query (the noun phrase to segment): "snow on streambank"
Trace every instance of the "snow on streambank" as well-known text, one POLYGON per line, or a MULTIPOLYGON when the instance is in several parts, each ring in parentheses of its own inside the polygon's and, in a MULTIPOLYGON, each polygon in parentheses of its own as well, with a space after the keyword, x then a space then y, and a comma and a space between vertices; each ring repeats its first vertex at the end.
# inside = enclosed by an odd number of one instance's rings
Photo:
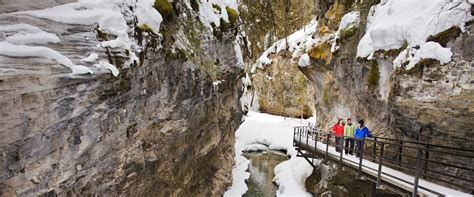
POLYGON ((311 174, 313 169, 307 161, 300 157, 296 157, 296 151, 293 147, 292 141, 293 139, 293 127, 307 125, 311 120, 302 121, 298 119, 282 117, 250 111, 244 122, 235 133, 236 139, 235 150, 236 154, 234 159, 236 164, 233 170, 233 179, 232 186, 225 192, 224 196, 242 196, 248 189, 244 181, 249 178, 250 174, 246 171, 250 161, 241 155, 243 151, 247 151, 266 150, 270 149, 277 150, 286 150, 288 155, 292 157, 290 159, 277 165, 274 170, 275 174, 274 181, 279 187, 276 196, 311 196, 306 191, 304 185, 306 178, 311 174))
POLYGON ((450 62, 452 54, 448 48, 443 48, 441 45, 432 43, 425 43, 430 36, 444 31, 454 26, 458 27, 465 32, 465 23, 473 19, 470 13, 471 5, 465 0, 432 0, 428 1, 424 0, 384 0, 379 4, 372 7, 367 20, 367 28, 366 33, 360 41, 358 47, 357 56, 371 59, 374 52, 378 50, 383 50, 400 49, 406 42, 409 46, 401 53, 394 62, 395 66, 400 66, 405 62, 409 62, 407 69, 412 67, 423 58, 430 58, 439 60, 442 63, 450 62))

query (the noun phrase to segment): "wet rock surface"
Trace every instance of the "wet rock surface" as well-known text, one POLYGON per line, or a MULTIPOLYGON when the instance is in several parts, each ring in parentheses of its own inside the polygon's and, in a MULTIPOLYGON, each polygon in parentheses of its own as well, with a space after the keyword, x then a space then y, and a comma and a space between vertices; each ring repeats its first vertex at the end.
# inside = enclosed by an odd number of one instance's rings
MULTIPOLYGON (((171 22, 163 24, 167 29, 177 30, 160 38, 151 36, 139 41, 153 46, 153 42, 162 38, 163 48, 148 47, 141 55, 141 64, 129 66, 118 66, 121 74, 116 78, 108 73, 98 73, 94 75, 70 76, 69 70, 49 60, 34 58, 15 58, 0 56, 0 69, 15 68, 14 72, 0 72, 0 153, 0 194, 5 195, 33 196, 40 195, 161 196, 184 196, 188 195, 217 196, 223 193, 229 184, 232 167, 234 132, 241 123, 242 112, 238 100, 241 93, 241 83, 242 69, 236 65, 238 60, 234 50, 234 33, 226 33, 221 41, 217 39, 208 31, 196 31, 204 51, 195 51, 194 56, 217 63, 209 67, 190 59, 184 50, 171 49, 179 28, 196 18, 181 18, 183 13, 194 14, 178 3, 175 7, 176 14, 171 22), (222 80, 219 85, 212 84, 216 80, 222 80)), ((63 24, 37 18, 5 14, 13 11, 51 7, 51 2, 17 3, 0 1, 2 23, 29 23, 59 35, 63 42, 48 46, 68 55, 74 62, 78 62, 92 51, 99 53, 100 59, 107 61, 107 50, 97 46, 95 27, 63 24)), ((119 61, 121 57, 113 58, 111 63, 119 61)), ((58 6, 68 1, 57 1, 58 6)))

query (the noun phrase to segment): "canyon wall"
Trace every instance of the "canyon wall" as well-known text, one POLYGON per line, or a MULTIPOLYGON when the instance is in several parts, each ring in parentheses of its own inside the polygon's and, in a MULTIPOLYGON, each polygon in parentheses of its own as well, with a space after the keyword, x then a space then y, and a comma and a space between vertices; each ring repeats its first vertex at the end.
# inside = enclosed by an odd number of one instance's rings
MULTIPOLYGON (((446 1, 437 1, 424 7, 410 6, 404 10, 397 7, 401 1, 380 0, 320 0, 313 2, 315 6, 307 9, 314 12, 313 21, 286 37, 282 37, 261 54, 262 56, 254 61, 255 75, 269 70, 281 68, 280 62, 284 62, 286 67, 298 68, 308 79, 314 93, 305 91, 313 96, 316 124, 320 128, 328 130, 335 124, 338 118, 364 119, 367 125, 376 136, 423 142, 461 148, 474 149, 474 123, 470 120, 474 119, 473 43, 473 5, 466 0, 446 1), (431 20, 414 25, 415 21, 421 21, 423 17, 431 20), (403 16, 413 16, 416 20, 403 16)), ((430 155, 431 159, 455 162, 462 166, 471 164, 473 159, 430 155)), ((285 79, 284 82, 273 82, 273 86, 282 83, 292 83, 286 91, 299 92, 293 81, 285 79)), ((452 168, 442 168, 456 176, 473 178, 465 171, 454 172, 452 168)), ((272 86, 263 83, 263 88, 272 86)), ((285 106, 281 101, 278 105, 285 106)))
MULTIPOLYGON (((135 51, 100 46, 103 41, 113 40, 115 36, 102 31, 95 25, 68 24, 14 12, 65 5, 70 1, 0 1, 0 26, 23 23, 29 24, 59 36, 61 42, 44 45, 68 57, 76 64, 82 63, 94 71, 94 75, 71 75, 69 69, 57 64, 52 58, 0 56, 0 193, 4 196, 32 196, 43 195, 52 196, 89 195, 112 196, 187 196, 191 195, 220 196, 230 184, 233 157, 234 133, 242 121, 242 111, 239 101, 243 69, 236 39, 238 32, 236 21, 225 19, 221 25, 228 25, 227 29, 206 28, 199 19, 199 4, 180 2, 154 6, 164 18, 159 32, 153 32, 152 23, 139 25, 134 15, 136 9, 144 9, 132 4, 118 4, 130 29, 128 33, 134 43, 135 51), (115 65, 120 72, 115 78, 106 70, 97 68, 83 61, 92 52, 97 52, 99 60, 115 65), (135 52, 139 61, 127 61, 135 52)), ((76 11, 91 9, 82 4, 76 11)))
POLYGON ((292 117, 305 118, 312 116, 314 109, 313 88, 309 85, 308 80, 300 71, 288 54, 283 55, 280 57, 275 56, 272 66, 265 67, 261 69, 252 70, 252 66, 259 57, 275 42, 282 39, 306 25, 315 15, 317 6, 316 1, 312 0, 293 1, 281 0, 273 0, 255 1, 250 0, 241 2, 240 12, 242 19, 242 29, 246 34, 247 42, 247 49, 244 53, 244 60, 248 66, 246 70, 252 82, 252 86, 248 89, 253 95, 254 99, 258 101, 258 109, 262 112, 292 117))

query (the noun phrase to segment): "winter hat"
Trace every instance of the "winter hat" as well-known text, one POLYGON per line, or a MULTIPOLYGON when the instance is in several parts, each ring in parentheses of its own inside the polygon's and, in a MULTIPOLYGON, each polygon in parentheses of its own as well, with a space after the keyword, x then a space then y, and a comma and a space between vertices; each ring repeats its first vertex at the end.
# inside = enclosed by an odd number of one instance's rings
POLYGON ((364 125, 364 120, 359 120, 358 123, 362 125, 364 125))

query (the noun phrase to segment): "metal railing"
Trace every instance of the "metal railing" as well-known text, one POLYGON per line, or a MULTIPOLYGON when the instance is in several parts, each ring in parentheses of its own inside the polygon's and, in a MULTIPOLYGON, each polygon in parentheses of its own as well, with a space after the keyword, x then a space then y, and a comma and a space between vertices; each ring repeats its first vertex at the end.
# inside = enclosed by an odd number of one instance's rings
MULTIPOLYGON (((355 145, 353 152, 360 155, 357 165, 358 175, 362 175, 362 167, 377 171, 376 184, 379 189, 382 185, 381 176, 384 175, 412 186, 412 196, 417 196, 419 188, 438 195, 443 195, 432 189, 418 185, 420 178, 430 181, 434 181, 441 185, 473 194, 474 190, 474 170, 473 166, 474 158, 474 150, 465 149, 425 143, 401 140, 379 137, 372 137, 364 140, 351 138, 357 143, 361 143, 361 148, 357 149, 355 145), (383 172, 384 166, 406 173, 414 177, 413 183, 394 175, 383 172), (378 165, 377 169, 367 166, 362 163, 363 159, 370 160, 378 165)), ((343 157, 345 150, 344 142, 350 138, 342 137, 338 146, 335 141, 335 135, 331 132, 325 132, 316 128, 307 126, 294 127, 293 143, 295 147, 301 148, 311 153, 304 156, 315 156, 318 151, 326 159, 333 157, 329 152, 330 145, 331 146, 340 148, 338 161, 341 165, 345 161, 353 163, 355 162, 343 157), (318 142, 325 144, 325 150, 317 149, 318 142), (314 150, 308 148, 314 146, 314 150)))

